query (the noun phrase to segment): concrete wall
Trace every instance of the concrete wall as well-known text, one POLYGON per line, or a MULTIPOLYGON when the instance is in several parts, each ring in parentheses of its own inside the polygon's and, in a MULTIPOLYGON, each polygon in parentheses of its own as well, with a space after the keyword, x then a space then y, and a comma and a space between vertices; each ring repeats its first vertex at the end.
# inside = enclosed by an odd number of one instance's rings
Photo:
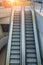
POLYGON ((11 14, 11 8, 0 8, 0 18, 8 16, 12 15, 11 14))
POLYGON ((0 37, 3 37, 3 33, 1 25, 0 26, 0 37))
POLYGON ((43 16, 42 16, 37 12, 36 11, 36 16, 38 28, 40 40, 40 45, 42 58, 43 58, 43 16))
POLYGON ((0 24, 9 24, 10 20, 11 12, 11 8, 0 8, 0 24))
POLYGON ((0 24, 9 24, 10 22, 10 16, 6 16, 8 17, 4 17, 0 18, 0 24))
POLYGON ((5 65, 6 55, 6 50, 7 52, 6 48, 7 46, 8 45, 4 46, 0 53, 0 65, 5 65))
POLYGON ((1 39, 0 40, 0 51, 3 47, 4 46, 8 43, 8 36, 5 37, 1 39))

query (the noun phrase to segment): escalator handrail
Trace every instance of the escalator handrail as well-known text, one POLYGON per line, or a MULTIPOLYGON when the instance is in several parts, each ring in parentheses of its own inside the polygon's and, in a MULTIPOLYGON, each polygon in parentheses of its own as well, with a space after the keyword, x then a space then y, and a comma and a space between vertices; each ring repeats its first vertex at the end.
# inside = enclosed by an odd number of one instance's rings
POLYGON ((22 27, 21 32, 21 36, 22 40, 21 38, 22 42, 22 65, 25 65, 25 25, 24 14, 24 10, 25 10, 23 6, 22 8, 21 19, 21 29, 22 27))

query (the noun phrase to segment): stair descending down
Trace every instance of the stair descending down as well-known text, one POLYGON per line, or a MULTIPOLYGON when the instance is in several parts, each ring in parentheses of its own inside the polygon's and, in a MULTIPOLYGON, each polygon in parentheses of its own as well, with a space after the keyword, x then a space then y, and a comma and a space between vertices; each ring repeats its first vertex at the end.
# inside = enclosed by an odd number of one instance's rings
POLYGON ((31 11, 27 11, 29 12, 25 12, 25 41, 26 39, 25 43, 26 53, 26 65, 37 65, 37 61, 36 52, 35 43, 34 34, 33 27, 32 16, 31 11))
POLYGON ((13 24, 13 25, 12 38, 11 42, 11 46, 10 59, 10 65, 20 65, 20 37, 21 25, 21 12, 20 11, 16 11, 14 15, 13 24))

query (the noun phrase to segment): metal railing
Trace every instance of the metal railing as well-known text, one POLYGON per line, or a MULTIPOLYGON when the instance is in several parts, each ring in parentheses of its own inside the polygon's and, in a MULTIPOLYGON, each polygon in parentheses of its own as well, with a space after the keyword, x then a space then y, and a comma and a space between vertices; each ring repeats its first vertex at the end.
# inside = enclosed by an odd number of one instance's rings
POLYGON ((36 0, 31 1, 33 0, 30 1, 32 2, 31 7, 34 9, 40 10, 38 11, 41 12, 43 11, 43 1, 41 2, 40 2, 36 0))

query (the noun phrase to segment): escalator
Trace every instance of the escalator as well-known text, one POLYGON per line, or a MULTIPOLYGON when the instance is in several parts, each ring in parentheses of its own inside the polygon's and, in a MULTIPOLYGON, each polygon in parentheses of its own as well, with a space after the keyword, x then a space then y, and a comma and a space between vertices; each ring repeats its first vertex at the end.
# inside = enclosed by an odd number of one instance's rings
POLYGON ((29 12, 25 12, 25 36, 26 42, 25 40, 26 48, 26 65, 37 65, 37 60, 36 53, 35 44, 34 33, 33 28, 32 15, 30 11, 29 12))
POLYGON ((14 65, 12 64, 16 65, 20 65, 20 36, 21 26, 20 28, 21 24, 21 13, 19 12, 15 12, 14 16, 13 25, 13 30, 12 35, 11 46, 10 59, 10 65, 14 65))
POLYGON ((12 36, 11 45, 11 46, 10 59, 10 65, 20 65, 20 37, 21 25, 21 13, 17 11, 16 11, 14 15, 13 26, 12 36))
MULTIPOLYGON (((11 36, 11 40, 9 39, 9 41, 8 42, 9 44, 8 44, 8 48, 9 48, 7 53, 6 65, 20 65, 21 62, 21 53, 20 53, 21 50, 20 47, 21 47, 21 40, 20 39, 21 38, 21 12, 20 11, 15 11, 14 15, 13 15, 13 21, 11 23, 13 22, 13 25, 11 24, 12 25, 12 30, 11 30, 12 31, 12 34, 8 34, 13 36, 11 36), (9 43, 9 41, 11 41, 11 43, 9 43), (10 49, 10 52, 9 52, 9 49, 10 49), (10 44, 11 44, 11 45, 10 44), (10 47, 11 46, 11 47, 10 47)), ((10 37, 10 36, 9 36, 10 37)))
MULTIPOLYGON (((32 12, 31 11, 26 11, 24 12, 24 9, 22 9, 22 11, 16 11, 14 12, 14 16, 13 16, 13 24, 11 28, 12 28, 12 36, 9 36, 9 39, 12 42, 9 44, 9 43, 8 43, 8 49, 10 47, 10 50, 9 49, 7 50, 8 52, 7 53, 6 65, 41 65, 41 62, 40 62, 41 59, 40 59, 39 47, 36 44, 38 44, 35 42, 36 40, 35 40, 35 35, 34 35, 34 25, 33 25, 33 21, 32 21, 32 12), (10 45, 10 44, 12 44, 10 45), (36 47, 38 47, 36 48, 36 47), (38 48, 38 50, 37 49, 38 48), (10 38, 11 38, 11 39, 10 38)), ((11 35, 11 34, 10 35, 11 35)), ((9 42, 9 41, 8 42, 9 42)))

